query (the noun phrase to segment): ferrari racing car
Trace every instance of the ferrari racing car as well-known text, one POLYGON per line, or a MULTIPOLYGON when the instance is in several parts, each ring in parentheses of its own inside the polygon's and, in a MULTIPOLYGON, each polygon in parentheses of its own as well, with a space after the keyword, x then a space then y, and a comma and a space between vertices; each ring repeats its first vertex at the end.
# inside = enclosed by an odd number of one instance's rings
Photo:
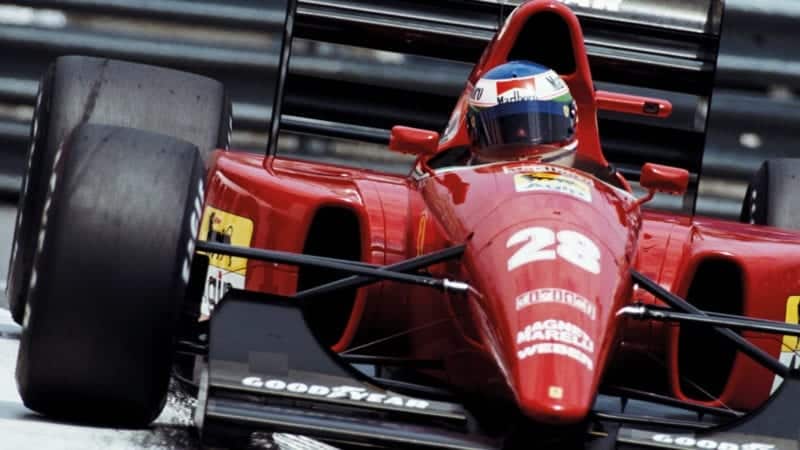
POLYGON ((265 155, 230 151, 232 107, 221 84, 203 76, 129 62, 82 56, 59 57, 43 76, 36 105, 28 163, 17 219, 8 291, 12 314, 23 328, 16 374, 21 398, 30 409, 49 416, 113 426, 147 426, 163 409, 171 376, 197 391, 195 422, 205 442, 236 447, 254 430, 297 433, 347 445, 473 449, 535 447, 761 449, 800 448, 800 423, 793 411, 800 380, 793 364, 800 328, 800 232, 790 181, 800 170, 796 160, 768 161, 756 175, 747 194, 742 223, 643 209, 656 192, 682 195, 691 175, 683 168, 644 163, 638 182, 647 195, 637 195, 628 180, 605 159, 598 132, 597 110, 655 118, 670 116, 668 100, 595 90, 580 23, 571 9, 556 0, 531 0, 514 9, 474 67, 444 133, 397 125, 391 131, 387 150, 416 156, 411 173, 400 175, 285 157, 275 154, 296 4, 290 0, 269 146, 265 155), (536 131, 558 129, 574 137, 569 165, 541 157, 488 159, 474 150, 477 130, 488 130, 480 139, 512 139, 488 109, 517 112, 525 100, 537 105, 536 131), (514 67, 547 67, 529 76, 496 73, 516 60, 529 61, 514 67))

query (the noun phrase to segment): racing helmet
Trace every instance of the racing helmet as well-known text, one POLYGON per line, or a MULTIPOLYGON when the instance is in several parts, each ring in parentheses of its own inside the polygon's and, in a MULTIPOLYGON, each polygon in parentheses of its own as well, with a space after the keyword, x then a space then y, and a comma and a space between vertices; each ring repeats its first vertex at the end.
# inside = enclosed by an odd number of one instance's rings
POLYGON ((577 120, 577 108, 567 85, 556 72, 544 66, 529 61, 519 60, 505 63, 487 71, 474 87, 468 101, 467 126, 472 144, 472 151, 477 159, 487 162, 533 158, 541 162, 572 166, 577 148, 576 128, 577 120))

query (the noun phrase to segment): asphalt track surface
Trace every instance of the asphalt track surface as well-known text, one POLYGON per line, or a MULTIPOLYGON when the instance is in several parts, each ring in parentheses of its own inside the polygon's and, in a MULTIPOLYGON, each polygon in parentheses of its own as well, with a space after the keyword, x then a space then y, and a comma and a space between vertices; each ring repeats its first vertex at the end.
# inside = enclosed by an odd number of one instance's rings
MULTIPOLYGON (((194 428, 192 419, 194 399, 173 387, 168 398, 167 405, 162 413, 150 428, 142 430, 99 428, 89 426, 52 421, 25 408, 18 394, 14 377, 18 347, 19 328, 12 320, 8 311, 4 291, 16 210, 14 206, 0 203, 0 450, 28 449, 47 450, 132 450, 136 449, 161 450, 195 449, 202 448, 194 428)), ((250 449, 329 449, 333 448, 307 438, 282 434, 252 436, 250 449)))

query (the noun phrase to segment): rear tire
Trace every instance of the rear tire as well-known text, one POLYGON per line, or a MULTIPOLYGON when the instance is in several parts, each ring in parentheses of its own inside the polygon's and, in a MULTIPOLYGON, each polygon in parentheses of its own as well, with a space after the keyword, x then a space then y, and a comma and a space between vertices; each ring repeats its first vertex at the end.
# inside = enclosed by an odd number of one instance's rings
POLYGON ((785 158, 768 160, 764 162, 754 176, 747 189, 740 217, 741 222, 762 225, 766 225, 789 229, 800 229, 800 159, 785 158))
POLYGON ((204 167, 196 146, 167 136, 120 127, 82 125, 59 147, 48 183, 41 231, 38 235, 16 373, 20 394, 26 407, 57 418, 120 426, 144 426, 156 418, 164 406, 169 381, 175 337, 190 270, 203 200, 204 167))
POLYGON ((41 82, 31 129, 31 145, 19 205, 8 278, 7 296, 12 317, 18 323, 22 323, 32 263, 47 187, 47 175, 52 169, 56 150, 65 137, 80 123, 93 123, 141 129, 182 139, 198 147, 206 162, 214 149, 229 149, 232 128, 232 107, 221 83, 206 77, 164 68, 108 59, 79 56, 65 56, 57 59, 50 67, 41 82))

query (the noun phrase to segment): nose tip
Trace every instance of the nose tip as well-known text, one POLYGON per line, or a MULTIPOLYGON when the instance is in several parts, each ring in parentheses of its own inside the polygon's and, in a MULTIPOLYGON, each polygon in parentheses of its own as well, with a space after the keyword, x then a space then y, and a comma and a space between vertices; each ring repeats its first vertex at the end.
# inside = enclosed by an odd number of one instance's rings
MULTIPOLYGON (((518 406, 525 415, 537 422, 565 425, 578 423, 586 418, 594 401, 595 388, 597 381, 596 361, 581 349, 561 342, 539 342, 528 346, 518 352, 514 383, 518 406)), ((570 337, 558 335, 559 338, 570 337)))
POLYGON ((518 390, 518 403, 521 410, 526 416, 537 422, 558 425, 568 425, 578 423, 585 419, 589 413, 592 401, 588 401, 587 396, 578 389, 556 380, 551 382, 539 383, 523 383, 518 390))

